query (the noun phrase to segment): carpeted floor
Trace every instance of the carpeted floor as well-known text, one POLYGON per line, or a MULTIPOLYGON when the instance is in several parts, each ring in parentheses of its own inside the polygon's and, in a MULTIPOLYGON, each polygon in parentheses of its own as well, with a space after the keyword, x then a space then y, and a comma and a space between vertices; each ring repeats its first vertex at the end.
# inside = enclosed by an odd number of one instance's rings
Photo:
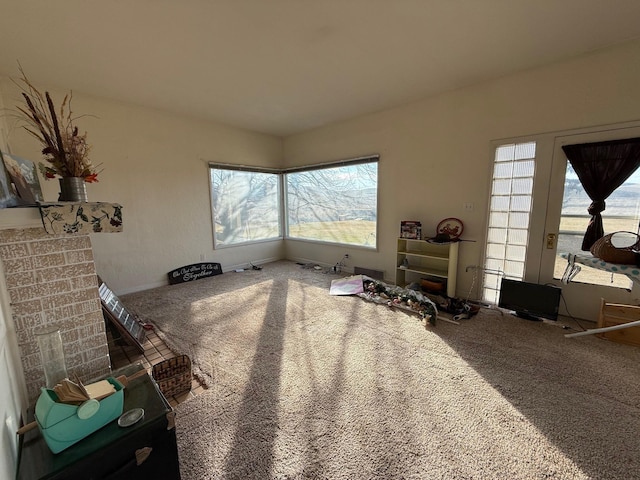
POLYGON ((210 390, 177 407, 177 431, 183 479, 409 479, 640 479, 640 349, 589 336, 566 340, 563 329, 547 323, 523 321, 487 308, 459 325, 443 322, 428 327, 416 316, 353 297, 328 296, 329 283, 335 276, 304 269, 292 262, 273 262, 260 271, 229 273, 185 284, 164 287, 121 297, 127 307, 158 327, 160 336, 178 353, 188 353, 210 390))

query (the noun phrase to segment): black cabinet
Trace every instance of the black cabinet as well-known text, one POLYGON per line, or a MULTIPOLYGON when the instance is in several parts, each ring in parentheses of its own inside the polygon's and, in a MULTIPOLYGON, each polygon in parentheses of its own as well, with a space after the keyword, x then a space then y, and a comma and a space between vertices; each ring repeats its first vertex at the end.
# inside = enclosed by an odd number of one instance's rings
MULTIPOLYGON (((48 479, 89 480, 108 479, 119 480, 156 478, 161 479, 180 479, 173 410, 150 377, 146 374, 132 380, 124 389, 124 412, 137 408, 144 408, 144 417, 132 426, 120 427, 115 420, 57 455, 50 451, 38 429, 28 432, 22 440, 17 476, 18 480, 48 479)), ((143 367, 136 365, 114 372, 113 377, 123 374, 130 376, 143 367)))

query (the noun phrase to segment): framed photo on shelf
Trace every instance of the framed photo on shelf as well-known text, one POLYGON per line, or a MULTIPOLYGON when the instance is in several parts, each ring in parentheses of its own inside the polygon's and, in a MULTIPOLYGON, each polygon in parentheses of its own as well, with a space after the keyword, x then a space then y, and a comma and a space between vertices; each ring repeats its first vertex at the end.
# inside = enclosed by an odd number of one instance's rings
POLYGON ((401 221, 401 225, 400 238, 413 239, 422 239, 421 222, 417 221, 401 221))
POLYGON ((2 161, 2 165, 0 169, 0 208, 35 205, 43 200, 42 192, 37 172, 35 163, 6 152, 0 151, 0 158, 2 161))

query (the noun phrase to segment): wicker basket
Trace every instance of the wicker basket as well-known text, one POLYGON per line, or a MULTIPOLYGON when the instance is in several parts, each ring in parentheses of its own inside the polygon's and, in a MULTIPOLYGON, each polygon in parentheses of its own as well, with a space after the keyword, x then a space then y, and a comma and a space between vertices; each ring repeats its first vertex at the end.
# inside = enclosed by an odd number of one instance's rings
POLYGON ((186 354, 165 360, 152 366, 152 375, 163 394, 167 397, 174 396, 191 390, 192 374, 191 360, 186 354))
POLYGON ((590 250, 594 256, 606 262, 610 263, 628 265, 637 265, 640 257, 636 252, 640 247, 640 237, 636 234, 632 232, 613 232, 597 240, 592 246, 590 250), (629 247, 620 248, 613 245, 610 238, 617 233, 624 233, 637 236, 638 240, 635 244, 629 247))

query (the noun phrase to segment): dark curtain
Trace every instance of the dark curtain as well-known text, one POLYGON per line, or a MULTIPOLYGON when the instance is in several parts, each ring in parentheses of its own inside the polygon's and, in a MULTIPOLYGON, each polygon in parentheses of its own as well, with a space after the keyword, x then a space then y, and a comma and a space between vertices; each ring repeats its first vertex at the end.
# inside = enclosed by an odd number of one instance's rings
POLYGON ((601 213, 606 207, 605 201, 613 191, 626 181, 629 176, 640 166, 640 138, 561 146, 564 152, 576 173, 582 185, 592 202, 588 209, 591 218, 583 239, 582 250, 589 251, 594 242, 604 235, 601 213))

